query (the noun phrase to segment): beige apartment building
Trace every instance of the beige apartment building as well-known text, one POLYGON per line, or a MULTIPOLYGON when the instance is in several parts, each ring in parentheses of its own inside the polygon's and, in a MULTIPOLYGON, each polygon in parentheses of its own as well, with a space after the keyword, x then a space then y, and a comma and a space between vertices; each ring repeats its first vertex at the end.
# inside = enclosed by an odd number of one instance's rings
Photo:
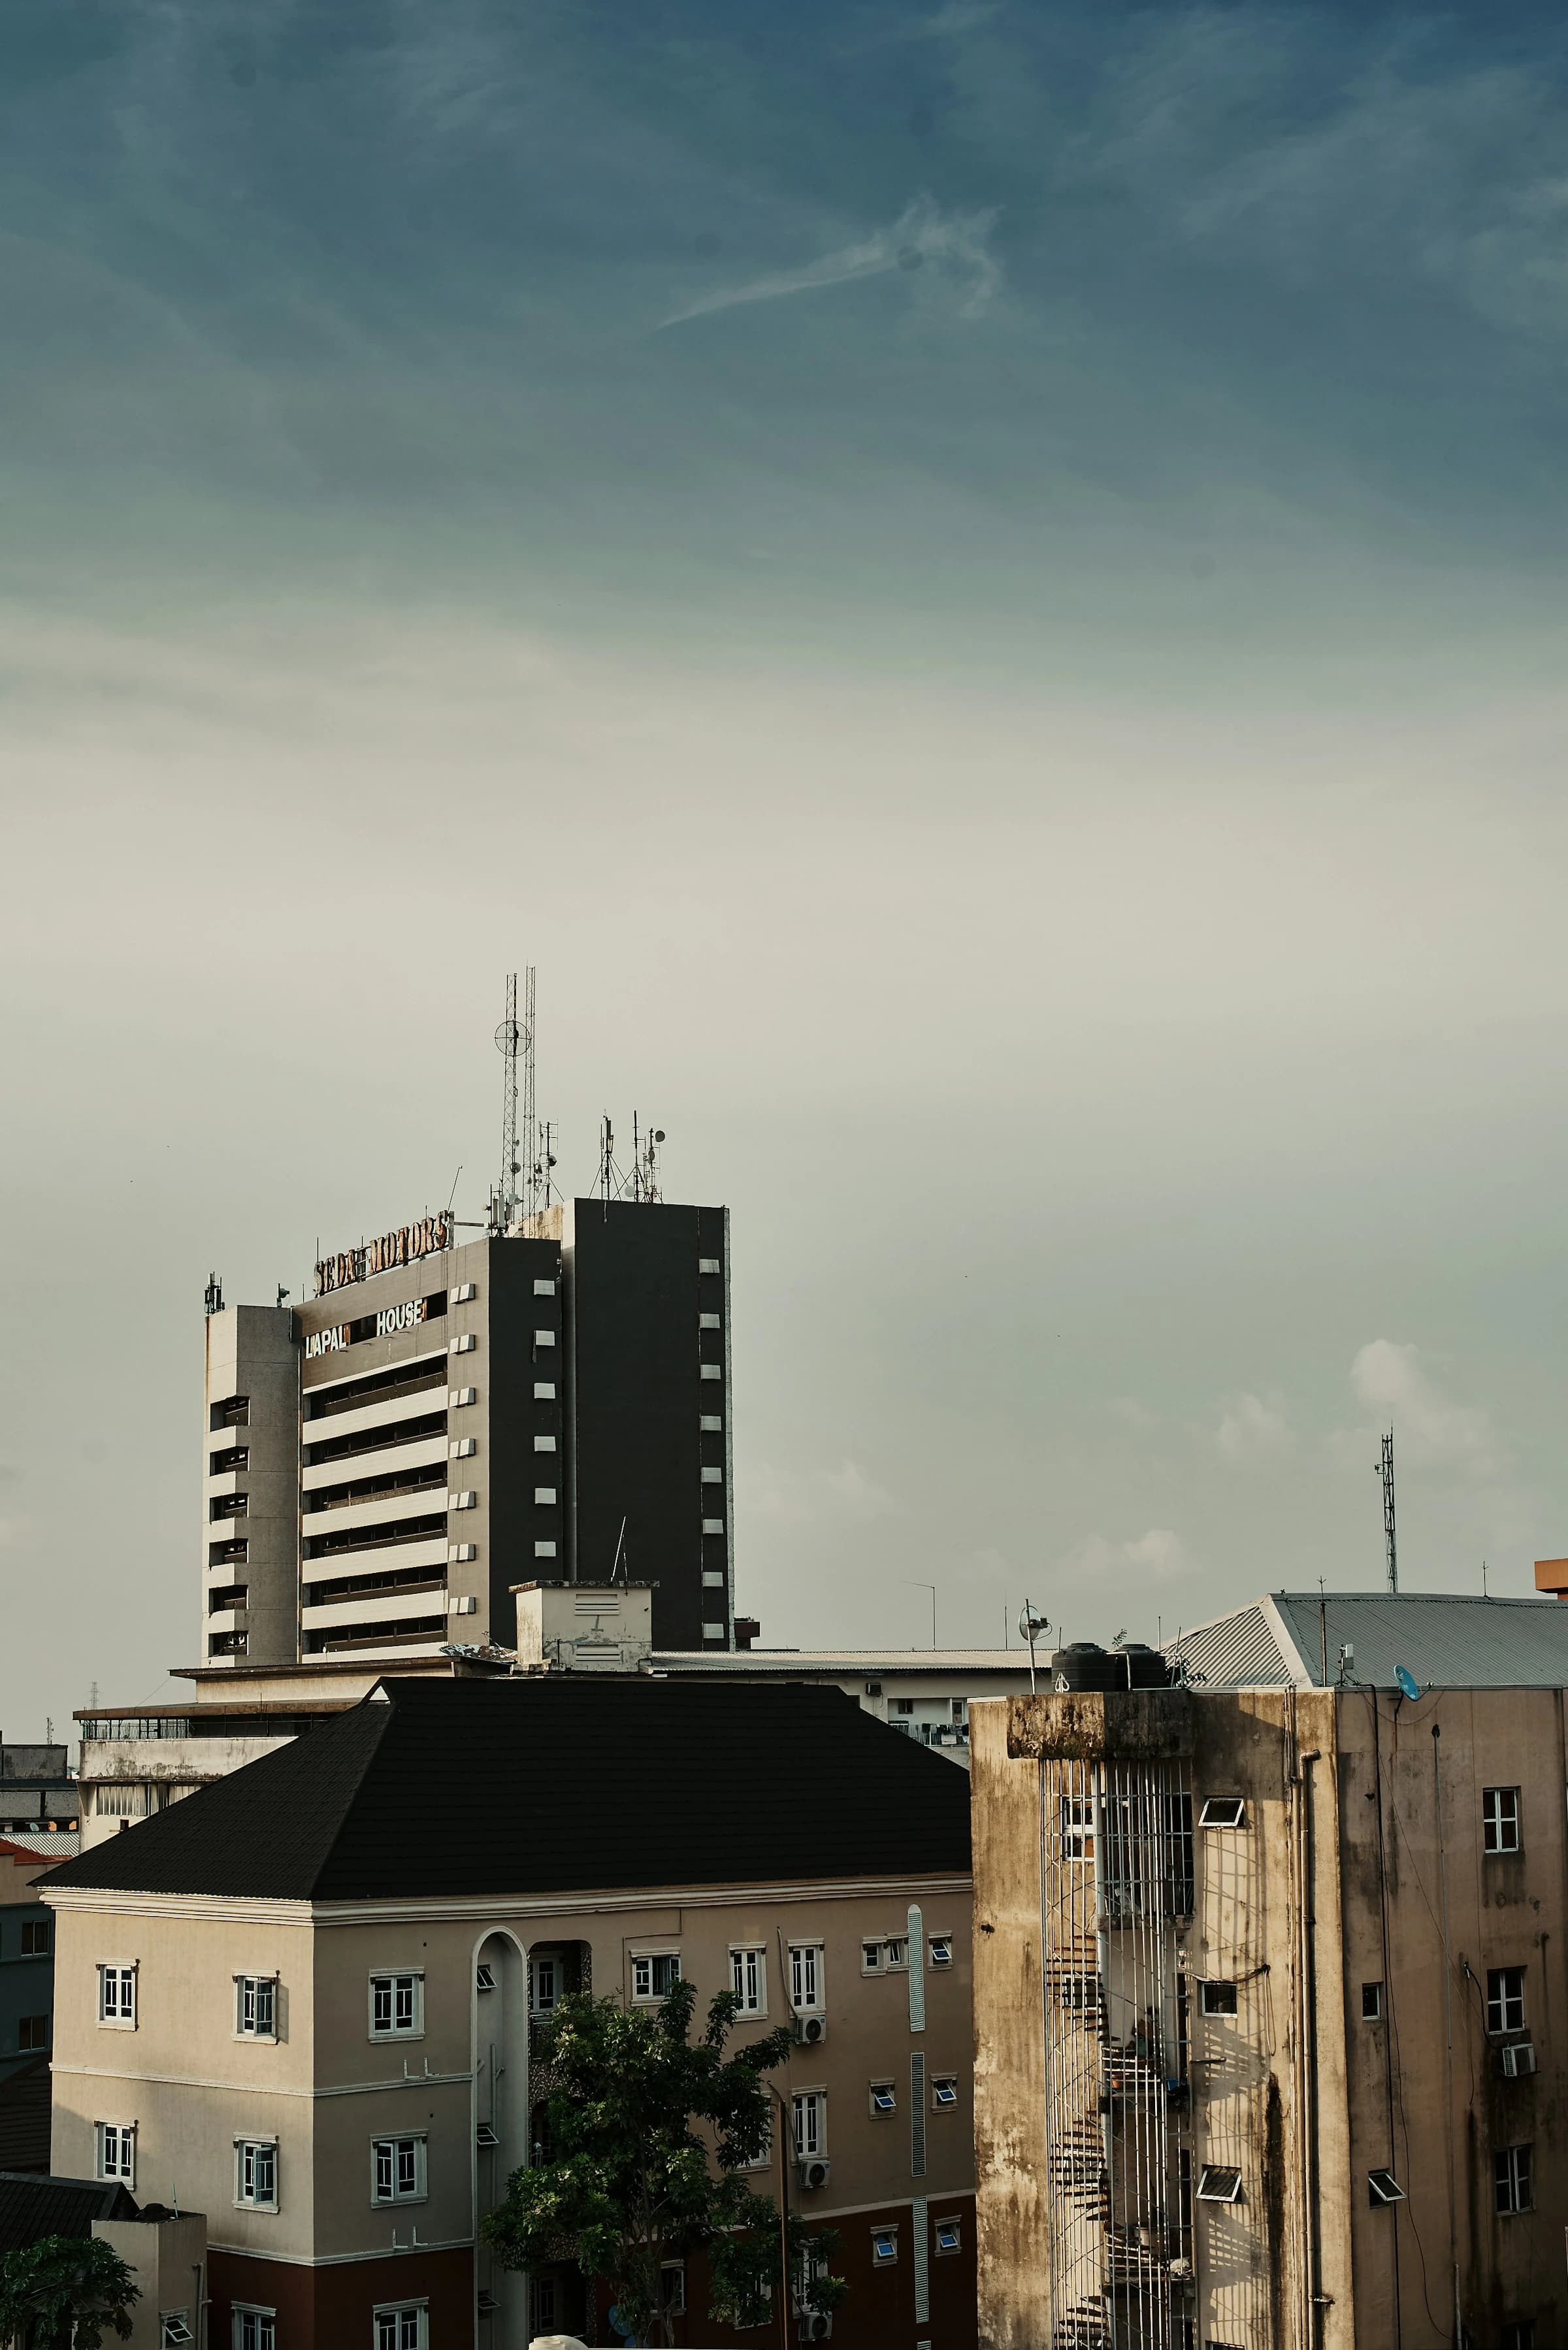
POLYGON ((976 1928, 976 2116, 981 2344, 997 2350, 1552 2350, 1568 2337, 1568 2018, 1560 1954, 1568 1927, 1568 1612, 1552 1601, 1281 1593, 1186 1636, 1175 1659, 1192 1678, 1165 1690, 1064 1690, 976 1707, 972 1718, 976 1928))
MULTIPOLYGON (((845 2344, 968 2350, 974 2329, 968 1780, 941 1758, 888 1732, 836 1690, 701 1686, 561 1674, 465 1685, 404 1679, 56 1872, 48 1884, 57 1938, 53 2170, 121 2180, 136 2198, 207 2216, 207 2341, 236 2350, 519 2349, 536 2333, 570 2328, 608 2341, 602 2295, 566 2271, 511 2276, 477 2247, 476 2228, 531 2147, 530 2056, 540 2020, 575 1987, 655 2007, 678 1971, 706 1999, 731 1988, 743 2000, 738 2037, 789 2022, 795 2047, 778 2075, 780 2127, 757 2184, 841 2238, 835 2262, 852 2290, 833 2327, 845 2344)), ((701 2273, 670 2271, 679 2339, 712 2344, 701 2273)), ((777 2309, 736 2343, 783 2350, 821 2324, 777 2309)))

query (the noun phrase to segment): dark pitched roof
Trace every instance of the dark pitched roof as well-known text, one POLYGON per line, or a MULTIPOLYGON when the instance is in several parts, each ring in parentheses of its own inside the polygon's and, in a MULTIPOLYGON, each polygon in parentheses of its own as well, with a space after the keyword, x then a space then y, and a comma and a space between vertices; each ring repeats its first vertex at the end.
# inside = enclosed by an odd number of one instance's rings
POLYGON ((492 1681, 399 1681, 294 1742, 51 1872, 47 1886, 316 1900, 562 1893, 643 1887, 968 1872, 970 1860, 968 1773, 889 1729, 837 1690, 812 1686, 742 1686, 562 1676, 492 1681))
POLYGON ((140 2215, 135 2200, 121 2183, 0 2172, 0 2253, 23 2249, 48 2236, 90 2237, 94 2220, 134 2219, 140 2215))
POLYGON ((51 2075, 49 2057, 40 2054, 0 2081, 0 2172, 47 2173, 51 2147, 51 2075))

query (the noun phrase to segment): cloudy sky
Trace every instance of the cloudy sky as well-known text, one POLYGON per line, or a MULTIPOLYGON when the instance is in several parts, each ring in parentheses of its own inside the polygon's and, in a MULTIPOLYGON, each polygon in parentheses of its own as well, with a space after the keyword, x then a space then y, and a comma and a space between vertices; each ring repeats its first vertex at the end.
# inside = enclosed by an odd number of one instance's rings
POLYGON ((1519 1593, 1568 1539, 1564 1355, 1564 360, 1568 356, 1568 26, 1556 9, 926 0, 12 0, 0 30, 0 610, 5 1321, 0 1396, 0 1731, 23 1738, 88 1699, 145 1696, 197 1651, 202 1287, 264 1300, 330 1245, 458 1195, 473 1211, 498 1155, 500 990, 508 969, 538 966, 542 1092, 573 1188, 590 1183, 600 1110, 659 1119, 670 1191, 734 1211, 740 1594, 774 1641, 926 1640, 934 1583, 942 1638, 995 1642, 1026 1591, 1070 1637, 1169 1631, 1270 1586, 1378 1581, 1377 1430, 1396 1426, 1406 1582, 1519 1593))

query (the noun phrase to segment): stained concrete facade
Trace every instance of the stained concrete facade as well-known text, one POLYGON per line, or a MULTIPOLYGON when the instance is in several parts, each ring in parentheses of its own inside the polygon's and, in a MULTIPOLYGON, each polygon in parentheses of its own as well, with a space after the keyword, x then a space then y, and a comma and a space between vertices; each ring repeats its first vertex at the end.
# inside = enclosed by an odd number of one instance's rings
POLYGON ((1170 2350, 1436 2350, 1459 2339, 1493 2350, 1547 2350, 1568 2328, 1563 2245, 1568 2220, 1568 2018, 1559 1952, 1568 1923, 1568 1759, 1562 1690, 1526 1688, 1398 1692, 1346 1688, 1021 1697, 972 1707, 980 2340, 990 2350, 1088 2350, 1113 2343, 1170 2350))

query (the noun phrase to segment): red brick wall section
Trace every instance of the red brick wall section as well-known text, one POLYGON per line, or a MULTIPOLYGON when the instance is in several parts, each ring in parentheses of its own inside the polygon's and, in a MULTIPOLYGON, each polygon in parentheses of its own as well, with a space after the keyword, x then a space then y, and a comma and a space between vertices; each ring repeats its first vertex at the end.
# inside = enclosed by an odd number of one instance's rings
POLYGON ((381 2303, 429 2299, 431 2350, 458 2350, 474 2337, 472 2251, 460 2250, 392 2256, 313 2268, 215 2251, 210 2255, 209 2270, 211 2350, 229 2350, 234 2303, 275 2309, 277 2350, 372 2350, 372 2311, 381 2303))
MULTIPOLYGON (((851 2290, 833 2319, 832 2350, 915 2350, 916 2342, 930 2341, 936 2350, 976 2350, 977 2301, 973 2191, 929 2199, 928 2203, 929 2318, 916 2322, 911 2230, 912 2209, 907 2202, 826 2220, 839 2234, 839 2248, 831 2263, 834 2273, 843 2276, 851 2290), (892 2266, 875 2267, 872 2257, 872 2230, 879 2221, 898 2226, 899 2256, 892 2266), (961 2251, 939 2257, 935 2253, 935 2221, 953 2216, 961 2222, 961 2251)), ((742 2332, 714 2324, 707 2315, 705 2263, 691 2258, 686 2263, 687 2310, 674 2328, 676 2345, 733 2345, 733 2350, 797 2350, 799 2330, 791 2323, 787 2345, 782 2341, 776 2304, 771 2323, 742 2332)), ((617 2338, 607 2324, 608 2294, 599 2285, 592 2297, 594 2323, 587 2339, 617 2350, 617 2338)))

